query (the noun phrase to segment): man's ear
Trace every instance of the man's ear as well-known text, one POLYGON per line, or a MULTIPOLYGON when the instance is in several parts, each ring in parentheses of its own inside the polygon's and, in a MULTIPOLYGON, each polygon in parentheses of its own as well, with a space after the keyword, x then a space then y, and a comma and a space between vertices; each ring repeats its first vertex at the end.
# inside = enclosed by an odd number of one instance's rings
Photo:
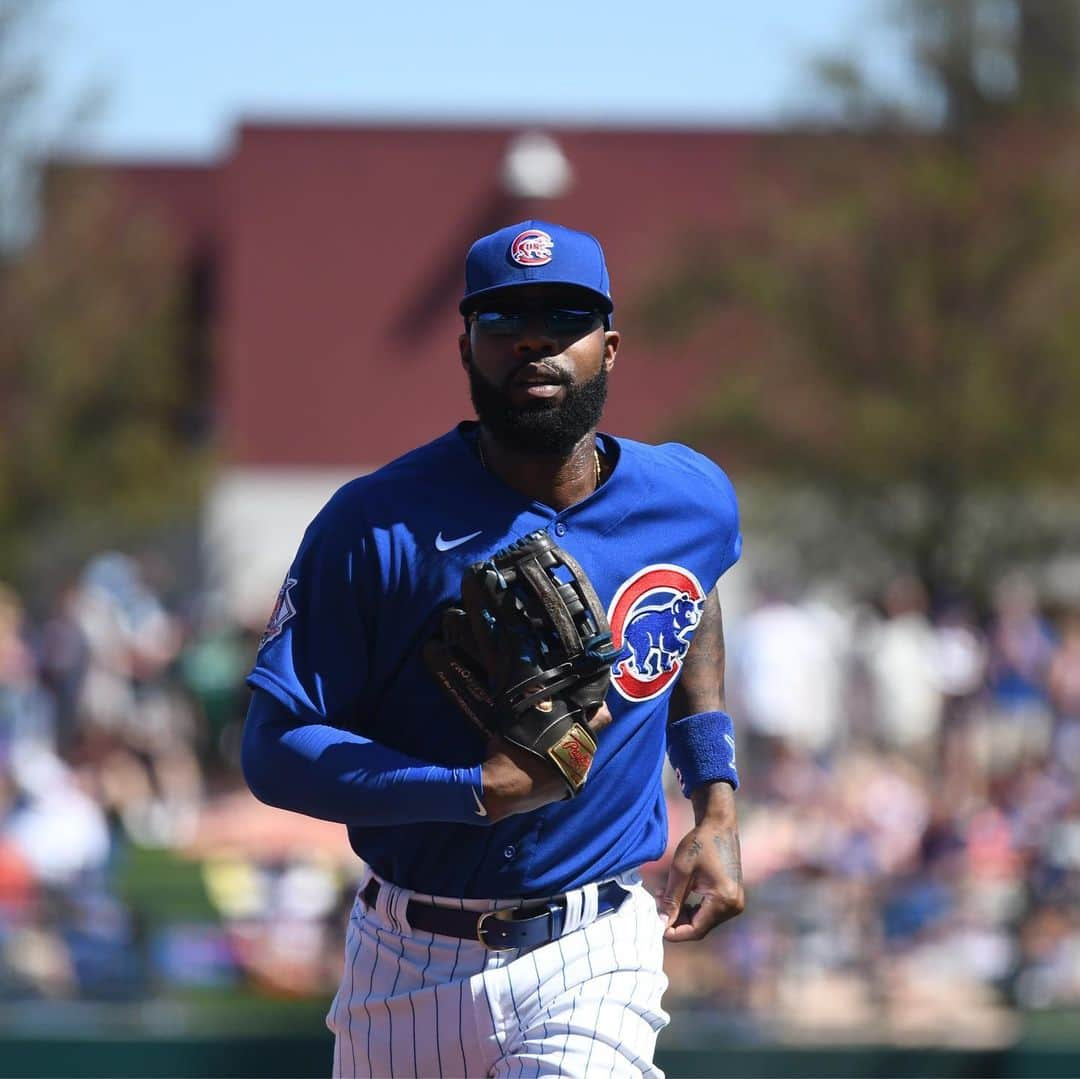
POLYGON ((459 335, 459 351, 462 365, 467 371, 472 364, 471 347, 471 341, 468 333, 463 333, 459 335))
POLYGON ((611 330, 605 331, 604 350, 604 363, 606 370, 610 373, 614 366, 617 352, 621 341, 620 335, 618 331, 611 330))

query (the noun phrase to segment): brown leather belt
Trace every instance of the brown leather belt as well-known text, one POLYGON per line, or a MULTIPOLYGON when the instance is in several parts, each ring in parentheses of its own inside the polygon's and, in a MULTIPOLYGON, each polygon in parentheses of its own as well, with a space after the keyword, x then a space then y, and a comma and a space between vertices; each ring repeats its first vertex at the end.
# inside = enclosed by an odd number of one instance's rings
MULTIPOLYGON (((567 901, 565 896, 558 896, 551 899, 525 903, 517 907, 481 912, 435 906, 411 899, 406 906, 406 917, 411 928, 434 934, 477 941, 492 950, 530 949, 562 937, 566 921, 567 901)), ((619 909, 629 893, 618 881, 611 880, 598 885, 598 918, 619 909)), ((382 884, 373 877, 361 891, 361 897, 368 908, 374 908, 382 884)))

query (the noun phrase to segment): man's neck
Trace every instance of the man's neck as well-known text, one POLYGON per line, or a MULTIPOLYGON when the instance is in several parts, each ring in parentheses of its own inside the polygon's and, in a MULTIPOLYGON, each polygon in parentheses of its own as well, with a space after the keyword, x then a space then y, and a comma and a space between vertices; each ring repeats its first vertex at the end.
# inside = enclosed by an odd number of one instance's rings
POLYGON ((481 459, 486 469, 509 486, 530 498, 560 511, 580 502, 594 491, 598 484, 599 457, 596 450, 595 431, 588 432, 568 454, 541 454, 514 450, 498 443, 485 428, 481 427, 478 436, 481 459))

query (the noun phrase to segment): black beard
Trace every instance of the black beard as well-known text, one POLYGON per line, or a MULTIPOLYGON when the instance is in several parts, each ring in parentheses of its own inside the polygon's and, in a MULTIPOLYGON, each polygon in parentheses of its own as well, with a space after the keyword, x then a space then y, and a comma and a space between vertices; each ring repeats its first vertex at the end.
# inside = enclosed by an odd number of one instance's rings
POLYGON ((566 455, 591 431, 599 424, 607 396, 608 380, 606 367, 602 366, 596 376, 586 382, 578 384, 563 382, 565 389, 564 399, 558 403, 543 401, 524 407, 517 407, 511 404, 506 394, 477 372, 471 361, 468 366, 471 399, 478 417, 498 443, 511 450, 532 453, 566 455))

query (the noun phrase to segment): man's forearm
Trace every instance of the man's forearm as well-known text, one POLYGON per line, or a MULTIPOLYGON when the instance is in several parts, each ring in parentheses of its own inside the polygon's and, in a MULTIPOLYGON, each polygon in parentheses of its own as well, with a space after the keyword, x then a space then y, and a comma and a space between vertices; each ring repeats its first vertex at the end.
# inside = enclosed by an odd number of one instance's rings
POLYGON ((267 804, 326 820, 361 826, 441 821, 484 825, 490 821, 477 810, 482 792, 480 768, 450 768, 419 760, 351 732, 318 722, 301 722, 270 695, 256 690, 245 723, 241 760, 245 779, 255 796, 267 804))

